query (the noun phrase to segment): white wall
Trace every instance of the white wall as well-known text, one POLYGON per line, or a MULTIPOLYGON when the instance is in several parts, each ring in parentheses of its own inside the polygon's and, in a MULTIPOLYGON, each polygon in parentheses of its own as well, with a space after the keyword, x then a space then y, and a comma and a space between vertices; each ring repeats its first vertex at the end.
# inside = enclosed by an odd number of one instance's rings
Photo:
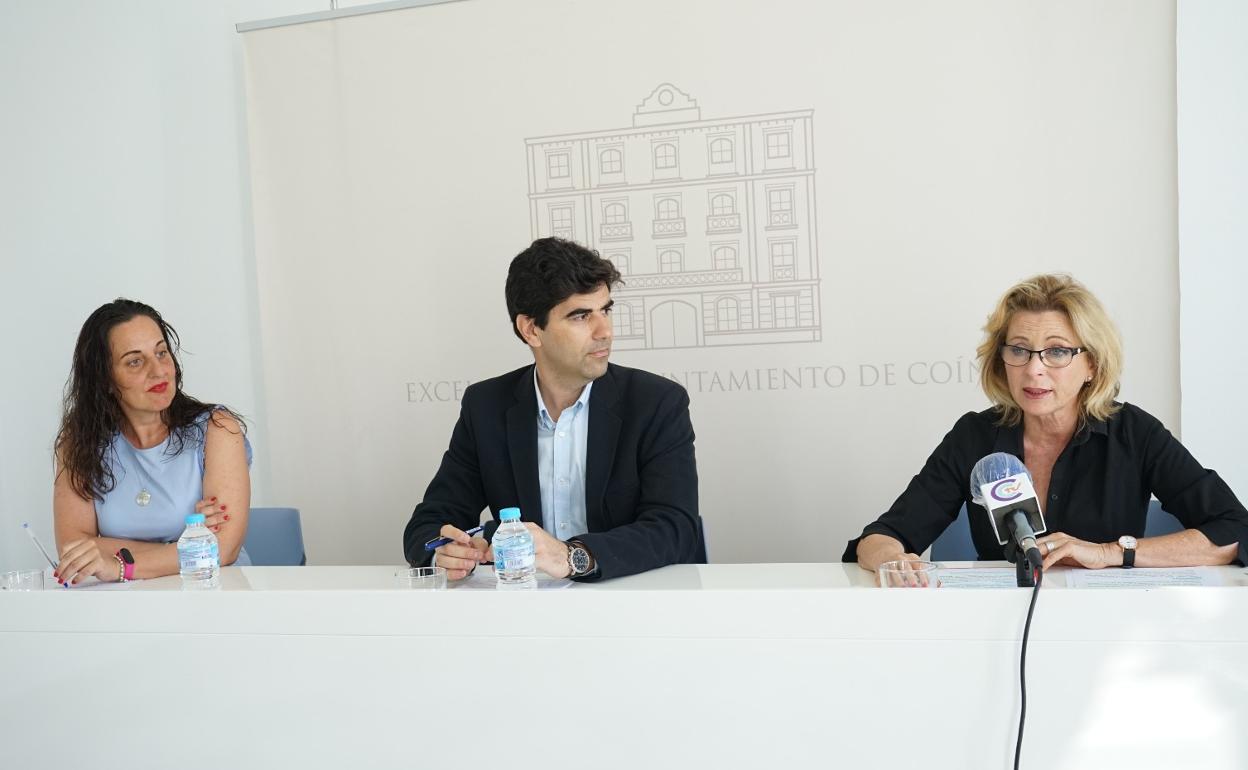
POLYGON ((4 329, 0 368, 0 568, 38 567, 39 557, 17 528, 26 519, 50 542, 51 448, 74 340, 83 320, 99 305, 121 295, 149 302, 163 312, 183 336, 187 391, 199 397, 227 403, 251 418, 257 452, 253 500, 266 503, 265 441, 250 223, 238 21, 321 9, 328 3, 297 0, 167 2, 152 0, 118 3, 11 0, 0 6, 0 148, 0 323, 4 329))
POLYGON ((1248 321, 1244 316, 1245 288, 1248 284, 1248 124, 1248 6, 1242 0, 1196 0, 1179 3, 1177 23, 1177 111, 1179 162, 1179 207, 1182 424, 1184 442, 1205 465, 1219 471, 1243 501, 1248 497, 1248 456, 1243 449, 1248 430, 1248 403, 1242 394, 1248 379, 1248 321))

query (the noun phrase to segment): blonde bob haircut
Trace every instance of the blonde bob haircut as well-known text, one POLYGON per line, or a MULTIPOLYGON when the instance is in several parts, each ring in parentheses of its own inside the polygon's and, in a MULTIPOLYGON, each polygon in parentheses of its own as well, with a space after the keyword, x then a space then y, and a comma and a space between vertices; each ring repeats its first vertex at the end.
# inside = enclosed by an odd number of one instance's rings
POLYGON ((1080 426, 1090 419, 1105 421, 1120 408, 1114 402, 1119 392, 1123 358, 1121 336, 1099 300, 1082 284, 1066 274, 1043 274, 1027 279, 1010 288, 1002 297, 984 326, 985 337, 977 350, 982 390, 1002 415, 998 424, 1016 426, 1022 418, 1022 410, 1011 395, 1001 351, 1011 321, 1016 313, 1058 311, 1065 314, 1086 352, 1092 359, 1092 380, 1084 385, 1079 398, 1080 426))

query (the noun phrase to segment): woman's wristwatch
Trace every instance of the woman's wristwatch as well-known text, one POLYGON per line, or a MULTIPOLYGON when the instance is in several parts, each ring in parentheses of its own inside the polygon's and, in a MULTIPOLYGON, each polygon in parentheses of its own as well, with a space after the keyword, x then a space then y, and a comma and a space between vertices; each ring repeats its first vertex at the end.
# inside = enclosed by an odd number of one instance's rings
POLYGON ((129 582, 134 578, 135 562, 131 552, 126 548, 120 548, 114 555, 119 564, 119 582, 129 582))
POLYGON ((1129 569, 1134 567, 1137 546, 1138 542, 1135 537, 1128 535, 1119 537, 1118 544, 1123 550, 1123 560, 1122 567, 1129 569))

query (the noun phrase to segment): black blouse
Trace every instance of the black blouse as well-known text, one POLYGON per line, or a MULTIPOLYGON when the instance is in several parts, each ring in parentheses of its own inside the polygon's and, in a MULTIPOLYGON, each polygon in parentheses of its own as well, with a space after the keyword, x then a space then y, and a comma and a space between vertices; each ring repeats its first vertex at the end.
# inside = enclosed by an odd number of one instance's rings
MULTIPOLYGON (((1115 542, 1122 534, 1143 537, 1150 494, 1156 496, 1166 511, 1174 515, 1186 528, 1200 530, 1216 546, 1239 542, 1239 562, 1248 564, 1248 512, 1216 472, 1203 468, 1158 419, 1129 403, 1105 421, 1089 421, 1072 438, 1053 467, 1047 498, 1041 504, 1048 532, 1062 532, 1093 543, 1115 542)), ((961 417, 890 509, 848 544, 842 561, 855 562, 858 540, 870 534, 884 534, 900 540, 907 552, 921 553, 956 519, 962 505, 966 503, 972 538, 980 560, 1002 560, 1003 548, 998 544, 985 509, 970 501, 969 478, 976 461, 993 452, 1008 452, 1024 461, 1022 424, 1010 427, 998 425, 999 412, 991 409, 978 413, 969 413, 961 417)))

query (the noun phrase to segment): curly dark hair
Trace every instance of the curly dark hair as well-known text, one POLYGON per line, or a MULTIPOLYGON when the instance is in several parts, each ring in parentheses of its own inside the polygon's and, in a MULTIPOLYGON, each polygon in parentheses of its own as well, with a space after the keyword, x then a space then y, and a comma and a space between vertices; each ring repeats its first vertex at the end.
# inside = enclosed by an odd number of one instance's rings
POLYGON ((600 256, 598 252, 561 238, 549 237, 536 240, 512 260, 505 286, 505 295, 513 331, 520 340, 525 340, 514 324, 518 315, 525 315, 535 319, 537 326, 544 329, 548 323, 550 310, 573 295, 592 293, 604 284, 610 289, 623 282, 620 274, 612 262, 600 256))
POLYGON ((153 307, 140 302, 119 298, 96 309, 83 324, 74 349, 71 373, 65 387, 62 421, 54 445, 55 458, 60 461, 57 473, 68 472, 72 489, 84 499, 100 499, 115 487, 116 481, 105 457, 111 443, 124 424, 125 418, 117 397, 112 374, 112 357, 109 335, 114 327, 140 316, 147 316, 159 327, 175 367, 175 391, 171 404, 161 415, 171 437, 166 452, 174 456, 181 452, 186 434, 197 427, 199 441, 203 440, 203 425, 196 425, 201 415, 218 409, 237 420, 241 430, 247 430, 242 416, 225 407, 201 402, 182 391, 183 371, 177 357, 180 341, 177 333, 153 307))

